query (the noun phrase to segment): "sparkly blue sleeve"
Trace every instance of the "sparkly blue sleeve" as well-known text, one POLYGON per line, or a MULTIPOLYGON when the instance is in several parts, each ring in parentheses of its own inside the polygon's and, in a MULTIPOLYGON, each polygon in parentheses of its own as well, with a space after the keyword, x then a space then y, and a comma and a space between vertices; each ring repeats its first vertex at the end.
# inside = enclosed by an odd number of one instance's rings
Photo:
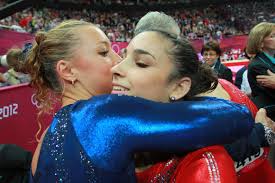
POLYGON ((222 144, 229 143, 249 133, 253 127, 254 121, 249 111, 246 107, 225 100, 208 97, 203 97, 199 100, 195 101, 187 101, 172 103, 159 103, 150 101, 136 97, 132 97, 112 95, 95 97, 87 101, 81 101, 71 106, 72 110, 71 117, 76 134, 81 144, 89 156, 92 157, 94 163, 103 168, 111 170, 120 170, 126 167, 131 160, 134 152, 143 151, 156 151, 179 152, 188 151, 215 144, 222 144), (116 159, 116 161, 111 160, 116 159))

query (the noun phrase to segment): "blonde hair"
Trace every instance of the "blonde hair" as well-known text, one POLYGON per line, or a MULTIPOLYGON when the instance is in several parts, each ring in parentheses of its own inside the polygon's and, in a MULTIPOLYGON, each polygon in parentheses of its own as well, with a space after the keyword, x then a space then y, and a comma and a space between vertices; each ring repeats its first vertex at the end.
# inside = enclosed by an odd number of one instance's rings
POLYGON ((257 54, 261 52, 262 50, 262 43, 264 39, 265 38, 270 35, 273 30, 274 30, 275 26, 275 24, 273 23, 263 22, 256 25, 256 26, 252 28, 249 35, 246 49, 248 54, 257 54))
MULTIPOLYGON (((80 43, 80 37, 76 34, 79 32, 75 31, 80 27, 85 26, 93 26, 93 24, 84 21, 72 20, 68 20, 63 22, 48 32, 38 32, 35 37, 35 41, 32 48, 28 54, 25 66, 25 70, 30 74, 31 78, 31 86, 36 89, 36 94, 35 98, 39 103, 41 107, 38 114, 38 120, 42 114, 52 112, 53 110, 53 104, 59 100, 60 100, 63 89, 63 87, 58 76, 56 72, 56 65, 59 60, 65 60, 69 61, 73 59, 75 51, 77 47, 80 43)), ((41 131, 41 125, 39 122, 39 127, 41 131)))

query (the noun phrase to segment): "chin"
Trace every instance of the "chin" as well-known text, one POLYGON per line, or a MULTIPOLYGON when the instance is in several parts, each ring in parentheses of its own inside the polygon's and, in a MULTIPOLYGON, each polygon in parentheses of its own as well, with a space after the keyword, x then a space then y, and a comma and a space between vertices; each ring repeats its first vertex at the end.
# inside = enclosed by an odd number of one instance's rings
POLYGON ((105 94, 111 94, 112 90, 111 87, 110 89, 102 91, 100 94, 104 95, 105 94))

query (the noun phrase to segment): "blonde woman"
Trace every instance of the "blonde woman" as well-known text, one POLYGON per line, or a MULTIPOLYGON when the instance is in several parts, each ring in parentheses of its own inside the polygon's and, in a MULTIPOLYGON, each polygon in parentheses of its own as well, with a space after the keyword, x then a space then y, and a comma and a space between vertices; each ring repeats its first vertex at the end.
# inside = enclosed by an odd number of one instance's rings
POLYGON ((272 115, 270 109, 275 108, 274 103, 275 105, 275 89, 265 86, 265 83, 259 82, 257 82, 257 76, 264 75, 268 75, 272 72, 275 73, 275 60, 274 56, 275 52, 275 24, 273 23, 264 22, 255 26, 251 31, 249 35, 247 46, 247 52, 250 54, 254 54, 256 55, 251 61, 248 67, 248 80, 251 87, 252 93, 252 99, 258 108, 266 107, 269 116, 274 122, 275 118, 274 112, 272 115))

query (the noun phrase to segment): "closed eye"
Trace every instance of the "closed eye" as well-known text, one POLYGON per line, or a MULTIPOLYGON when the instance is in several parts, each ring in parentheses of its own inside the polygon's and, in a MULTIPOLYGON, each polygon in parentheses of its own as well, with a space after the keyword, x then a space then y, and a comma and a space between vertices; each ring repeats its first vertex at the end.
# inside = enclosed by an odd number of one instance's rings
POLYGON ((98 53, 104 57, 106 57, 107 56, 109 51, 103 51, 105 52, 100 52, 98 53))
POLYGON ((143 63, 138 63, 137 61, 136 65, 141 68, 145 68, 149 66, 143 63))

